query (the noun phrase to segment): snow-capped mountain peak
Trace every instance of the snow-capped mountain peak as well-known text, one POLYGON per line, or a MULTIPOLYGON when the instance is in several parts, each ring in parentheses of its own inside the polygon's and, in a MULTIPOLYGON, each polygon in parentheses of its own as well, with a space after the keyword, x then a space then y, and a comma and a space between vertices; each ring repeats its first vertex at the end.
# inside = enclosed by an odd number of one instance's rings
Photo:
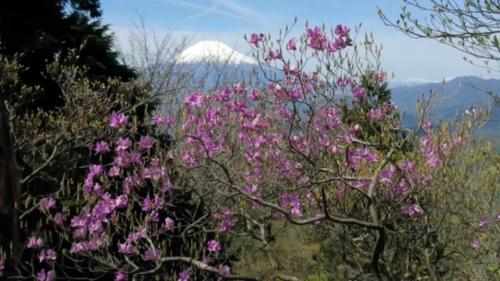
POLYGON ((177 63, 188 63, 207 62, 205 61, 214 62, 219 62, 223 63, 227 62, 231 64, 256 64, 254 59, 239 52, 238 52, 225 44, 219 41, 201 41, 188 48, 181 52, 177 57, 177 63))

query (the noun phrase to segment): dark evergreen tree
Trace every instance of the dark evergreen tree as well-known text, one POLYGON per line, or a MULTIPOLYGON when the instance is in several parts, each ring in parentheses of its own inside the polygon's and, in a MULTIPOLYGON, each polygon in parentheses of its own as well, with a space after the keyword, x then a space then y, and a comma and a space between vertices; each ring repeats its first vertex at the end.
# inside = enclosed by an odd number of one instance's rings
POLYGON ((89 78, 103 81, 109 77, 118 77, 124 80, 134 78, 134 72, 118 61, 118 54, 112 48, 113 39, 108 26, 102 24, 100 20, 101 14, 99 0, 2 0, 0 4, 0 53, 8 57, 17 56, 19 63, 27 67, 20 77, 26 85, 39 85, 42 89, 40 97, 30 106, 50 109, 62 104, 61 91, 55 82, 48 79, 44 73, 47 63, 53 61, 56 56, 66 58, 72 49, 76 52, 72 62, 76 65, 86 67, 89 78))

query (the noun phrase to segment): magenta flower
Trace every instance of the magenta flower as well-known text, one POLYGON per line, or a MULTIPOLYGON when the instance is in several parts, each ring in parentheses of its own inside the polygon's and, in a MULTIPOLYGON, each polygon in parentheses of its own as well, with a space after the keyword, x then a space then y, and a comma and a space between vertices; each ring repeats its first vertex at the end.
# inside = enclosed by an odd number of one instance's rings
POLYGON ((100 165, 93 164, 89 166, 89 168, 88 177, 93 178, 94 178, 102 174, 104 171, 103 167, 100 165))
POLYGON ((219 242, 216 240, 209 240, 207 243, 207 250, 210 252, 217 252, 221 250, 221 246, 219 242))
POLYGON ((116 128, 121 127, 127 124, 128 122, 128 116, 127 116, 123 113, 113 113, 109 118, 109 126, 113 128, 116 128))
POLYGON ((192 94, 184 99, 184 103, 188 108, 195 107, 201 107, 202 103, 203 105, 204 98, 203 94, 198 92, 196 92, 192 94))
POLYGON ((5 260, 1 259, 0 260, 0 274, 5 268, 5 260))
POLYGON ((55 214, 53 219, 55 223, 55 224, 60 226, 64 225, 64 223, 66 219, 64 215, 65 214, 63 214, 59 212, 55 214))
POLYGON ((365 89, 360 87, 354 87, 352 90, 352 94, 356 101, 358 102, 362 102, 364 100, 365 96, 365 89))
POLYGON ((104 141, 100 141, 96 143, 94 150, 96 154, 104 154, 110 151, 110 148, 107 142, 104 141))
POLYGON ((148 136, 141 136, 139 144, 140 149, 144 150, 148 150, 149 149, 153 146, 154 142, 154 140, 148 136))
POLYGON ((149 249, 145 251, 144 256, 144 260, 147 261, 155 261, 159 260, 161 256, 159 252, 153 249, 149 249))
POLYGON ((128 281, 128 277, 127 274, 124 273, 120 271, 118 271, 115 274, 115 276, 114 280, 117 281, 128 281))
POLYGON ((246 87, 244 83, 240 82, 237 83, 233 85, 233 89, 234 93, 238 94, 242 94, 246 91, 246 87))
POLYGON ((381 183, 387 184, 391 184, 392 183, 392 179, 396 171, 396 167, 394 165, 390 165, 388 168, 384 169, 380 172, 379 181, 381 183))
POLYGON ((482 244, 482 242, 480 238, 478 238, 474 239, 471 243, 471 247, 475 250, 479 250, 482 244))
POLYGON ((275 60, 284 58, 282 56, 282 55, 281 51, 278 49, 276 50, 269 50, 268 56, 267 59, 270 60, 275 60))
POLYGON ((293 194, 284 194, 280 199, 280 205, 281 207, 290 209, 290 213, 295 216, 300 217, 304 216, 301 210, 302 204, 298 196, 293 194))
POLYGON ((39 248, 43 246, 43 239, 37 236, 33 236, 28 239, 27 248, 31 249, 35 249, 39 248))
POLYGON ((309 42, 308 46, 315 50, 323 50, 327 45, 327 40, 323 32, 320 27, 315 27, 313 28, 309 28, 306 35, 308 38, 309 42))
POLYGON ((119 244, 119 252, 125 254, 130 255, 135 253, 135 249, 133 245, 131 243, 127 242, 119 244))
POLYGON ((402 212, 406 214, 412 218, 418 218, 422 216, 424 212, 424 210, 417 204, 408 204, 410 205, 406 205, 401 208, 402 212))
POLYGON ((219 228, 222 233, 225 233, 229 231, 234 227, 234 224, 230 219, 226 218, 222 220, 219 225, 219 228))
POLYGON ((49 196, 49 197, 42 198, 39 202, 39 210, 45 213, 47 213, 51 210, 56 208, 56 200, 52 197, 49 196))
POLYGON ((488 226, 488 222, 485 218, 481 218, 478 223, 479 224, 477 224, 479 228, 483 228, 488 226))
POLYGON ((386 114, 393 112, 397 107, 394 103, 390 102, 384 102, 382 106, 383 112, 386 114))
POLYGON ((120 138, 122 137, 118 138, 115 144, 116 144, 116 146, 115 150, 118 151, 124 151, 128 149, 132 146, 132 142, 130 138, 120 138))
POLYGON ((56 276, 55 275, 55 271, 53 270, 47 271, 44 269, 42 269, 42 270, 38 272, 37 277, 38 277, 38 281, 54 281, 56 276))
POLYGON ((296 38, 291 38, 288 42, 286 47, 288 51, 289 50, 295 51, 297 48, 296 43, 297 45, 297 41, 296 38))
POLYGON ((173 230, 175 227, 175 222, 172 218, 168 217, 167 217, 164 222, 165 228, 168 231, 173 230))
POLYGON ((422 129, 423 129, 427 132, 431 131, 433 127, 432 121, 430 120, 425 120, 422 125, 422 129))
POLYGON ((180 272, 179 275, 179 279, 178 277, 177 281, 189 281, 192 273, 192 269, 190 268, 186 268, 186 269, 180 272))
POLYGON ((351 78, 339 78, 337 81, 337 85, 342 88, 343 88, 349 85, 352 85, 352 81, 351 78))
POLYGON ((260 34, 253 33, 250 35, 250 39, 247 41, 251 44, 258 46, 258 43, 264 40, 264 34, 260 33, 260 34))
POLYGON ((53 262, 55 261, 57 257, 57 253, 53 250, 51 249, 47 249, 49 250, 43 250, 39 253, 38 258, 40 263, 41 262, 46 261, 53 262))
POLYGON ((369 117, 371 121, 376 122, 381 121, 383 119, 384 115, 381 109, 377 108, 371 108, 369 112, 369 117))
MULTIPOLYGON (((231 268, 228 266, 220 264, 217 268, 219 274, 223 276, 227 276, 231 275, 231 268)), ((217 280, 223 280, 222 278, 218 278, 217 280)))
POLYGON ((348 36, 348 34, 350 30, 349 28, 343 25, 337 25, 335 29, 335 34, 338 36, 344 37, 348 36))
POLYGON ((164 125, 165 123, 165 117, 161 115, 157 114, 158 115, 154 115, 151 120, 151 124, 154 125, 164 125))

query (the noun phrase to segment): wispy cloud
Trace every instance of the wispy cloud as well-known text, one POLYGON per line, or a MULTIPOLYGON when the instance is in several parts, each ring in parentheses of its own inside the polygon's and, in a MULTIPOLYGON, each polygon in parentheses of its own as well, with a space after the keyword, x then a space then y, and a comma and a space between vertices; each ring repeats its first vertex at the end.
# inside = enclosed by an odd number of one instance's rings
POLYGON ((212 14, 214 14, 241 21, 252 22, 268 22, 269 18, 264 15, 259 11, 253 8, 243 4, 235 0, 211 0, 211 5, 203 5, 189 1, 181 0, 159 0, 162 2, 181 7, 200 11, 196 14, 186 18, 187 21, 191 21, 212 14))

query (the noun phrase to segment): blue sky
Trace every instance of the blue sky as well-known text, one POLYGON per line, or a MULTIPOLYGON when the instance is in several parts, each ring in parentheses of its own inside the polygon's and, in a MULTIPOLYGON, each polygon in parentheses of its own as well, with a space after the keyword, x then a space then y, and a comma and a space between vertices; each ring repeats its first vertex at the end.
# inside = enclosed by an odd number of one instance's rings
POLYGON ((296 15, 299 20, 295 30, 300 31, 306 19, 312 25, 324 24, 328 26, 333 26, 341 23, 351 26, 362 23, 362 32, 372 32, 377 43, 383 45, 382 61, 384 69, 395 73, 394 81, 405 81, 420 80, 438 81, 449 77, 471 75, 490 77, 482 68, 470 65, 462 60, 463 55, 451 48, 430 40, 417 40, 409 38, 398 31, 384 26, 376 14, 376 8, 380 7, 387 14, 393 18, 399 15, 401 0, 102 0, 103 21, 111 26, 122 49, 127 50, 127 35, 136 23, 143 17, 146 26, 159 34, 173 31, 176 37, 189 36, 193 44, 200 40, 219 40, 245 53, 248 49, 242 35, 257 32, 276 34, 279 29, 292 22, 296 15))

